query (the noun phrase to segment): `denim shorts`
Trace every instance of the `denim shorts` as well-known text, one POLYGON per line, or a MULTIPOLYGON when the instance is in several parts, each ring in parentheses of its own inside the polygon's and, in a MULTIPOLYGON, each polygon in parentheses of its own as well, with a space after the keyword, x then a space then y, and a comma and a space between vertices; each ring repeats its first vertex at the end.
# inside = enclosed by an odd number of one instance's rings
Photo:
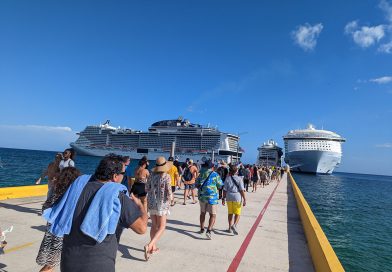
POLYGON ((185 185, 185 189, 187 190, 191 190, 195 189, 195 184, 183 184, 185 185))

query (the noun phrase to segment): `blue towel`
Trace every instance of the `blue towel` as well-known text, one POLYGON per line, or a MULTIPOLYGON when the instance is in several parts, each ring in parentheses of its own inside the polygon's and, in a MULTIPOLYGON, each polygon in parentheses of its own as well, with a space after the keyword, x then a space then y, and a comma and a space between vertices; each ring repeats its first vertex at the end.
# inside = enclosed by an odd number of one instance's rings
POLYGON ((61 199, 57 204, 52 207, 47 209, 43 211, 43 216, 51 225, 49 232, 58 237, 62 237, 66 234, 70 233, 72 225, 73 215, 79 198, 85 186, 90 179, 92 175, 82 175, 75 180, 64 194, 61 199))
POLYGON ((123 191, 127 192, 127 188, 123 185, 118 183, 112 182, 107 182, 99 189, 94 198, 80 227, 81 231, 86 235, 94 239, 99 243, 103 241, 108 234, 114 234, 116 230, 121 211, 121 205, 119 197, 119 193, 123 191))

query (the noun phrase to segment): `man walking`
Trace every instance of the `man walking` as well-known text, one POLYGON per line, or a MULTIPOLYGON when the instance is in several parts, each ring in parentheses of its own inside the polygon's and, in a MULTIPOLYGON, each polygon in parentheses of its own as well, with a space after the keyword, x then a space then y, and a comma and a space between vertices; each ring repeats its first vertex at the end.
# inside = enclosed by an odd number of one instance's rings
POLYGON ((218 190, 224 185, 219 174, 214 171, 212 161, 208 159, 202 166, 201 172, 196 182, 196 185, 198 189, 198 196, 200 204, 200 233, 203 234, 205 230, 204 227, 206 213, 208 212, 210 216, 208 226, 206 233, 206 237, 211 240, 211 231, 214 225, 216 218, 218 199, 218 190))
POLYGON ((132 195, 128 197, 124 191, 126 187, 120 184, 125 174, 125 167, 121 156, 110 155, 103 158, 99 164, 93 176, 84 175, 75 180, 59 202, 50 209, 45 210, 44 216, 52 225, 50 232, 59 237, 64 237, 61 259, 61 271, 70 271, 74 272, 81 271, 115 272, 115 261, 119 241, 123 228, 129 228, 139 234, 145 234, 147 227, 147 215, 140 201, 132 195))
POLYGON ((198 175, 198 171, 196 166, 194 166, 193 161, 194 160, 189 160, 182 176, 182 182, 183 180, 185 186, 184 195, 184 200, 183 205, 186 205, 186 200, 190 191, 191 195, 192 193, 193 204, 198 203, 195 199, 195 182, 198 175))

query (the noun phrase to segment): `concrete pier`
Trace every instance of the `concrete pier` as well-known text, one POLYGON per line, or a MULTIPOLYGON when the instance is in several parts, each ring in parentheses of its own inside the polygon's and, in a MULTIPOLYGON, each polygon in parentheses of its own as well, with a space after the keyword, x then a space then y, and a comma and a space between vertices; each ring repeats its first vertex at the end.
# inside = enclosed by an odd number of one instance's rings
MULTIPOLYGON (((239 235, 235 236, 226 232, 228 227, 227 218, 227 207, 219 205, 215 229, 212 235, 212 240, 207 240, 205 236, 198 234, 199 228, 199 204, 181 205, 183 191, 176 192, 177 204, 171 210, 166 229, 158 245, 160 252, 152 256, 148 262, 144 261, 143 247, 149 240, 149 233, 138 235, 129 230, 125 230, 121 238, 116 264, 116 271, 266 271, 310 271, 314 270, 292 188, 285 174, 280 183, 274 182, 264 188, 260 188, 254 193, 247 193, 247 206, 243 208, 241 219, 239 225, 239 235)), ((1 227, 14 226, 14 231, 7 236, 8 245, 5 249, 5 254, 0 256, 0 271, 20 272, 29 271, 39 271, 40 267, 34 262, 44 233, 46 222, 38 214, 45 197, 35 197, 33 198, 14 199, 0 201, 1 227)))

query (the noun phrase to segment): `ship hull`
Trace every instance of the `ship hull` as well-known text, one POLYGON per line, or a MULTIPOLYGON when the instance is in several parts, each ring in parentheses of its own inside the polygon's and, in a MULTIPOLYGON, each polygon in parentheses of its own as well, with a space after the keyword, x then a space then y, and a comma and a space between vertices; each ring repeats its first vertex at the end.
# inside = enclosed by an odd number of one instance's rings
MULTIPOLYGON (((145 152, 138 152, 138 150, 127 150, 116 148, 104 147, 106 148, 99 148, 79 145, 71 142, 70 146, 75 150, 77 154, 81 155, 102 157, 107 155, 113 153, 124 156, 128 156, 132 159, 140 159, 144 156, 146 156, 148 160, 156 160, 157 157, 162 156, 167 158, 171 155, 169 151, 165 151, 141 150, 145 152)), ((191 159, 195 162, 200 161, 204 161, 212 158, 212 152, 206 152, 204 153, 176 153, 175 156, 180 162, 184 162, 187 159, 191 159)), ((224 161, 228 163, 232 162, 232 156, 224 155, 218 155, 216 152, 213 157, 214 157, 214 161, 224 161)))
POLYGON ((340 165, 341 159, 341 154, 336 152, 310 150, 308 151, 296 151, 290 152, 286 154, 285 161, 290 167, 291 171, 298 172, 310 173, 323 174, 332 174, 336 166, 340 165))

